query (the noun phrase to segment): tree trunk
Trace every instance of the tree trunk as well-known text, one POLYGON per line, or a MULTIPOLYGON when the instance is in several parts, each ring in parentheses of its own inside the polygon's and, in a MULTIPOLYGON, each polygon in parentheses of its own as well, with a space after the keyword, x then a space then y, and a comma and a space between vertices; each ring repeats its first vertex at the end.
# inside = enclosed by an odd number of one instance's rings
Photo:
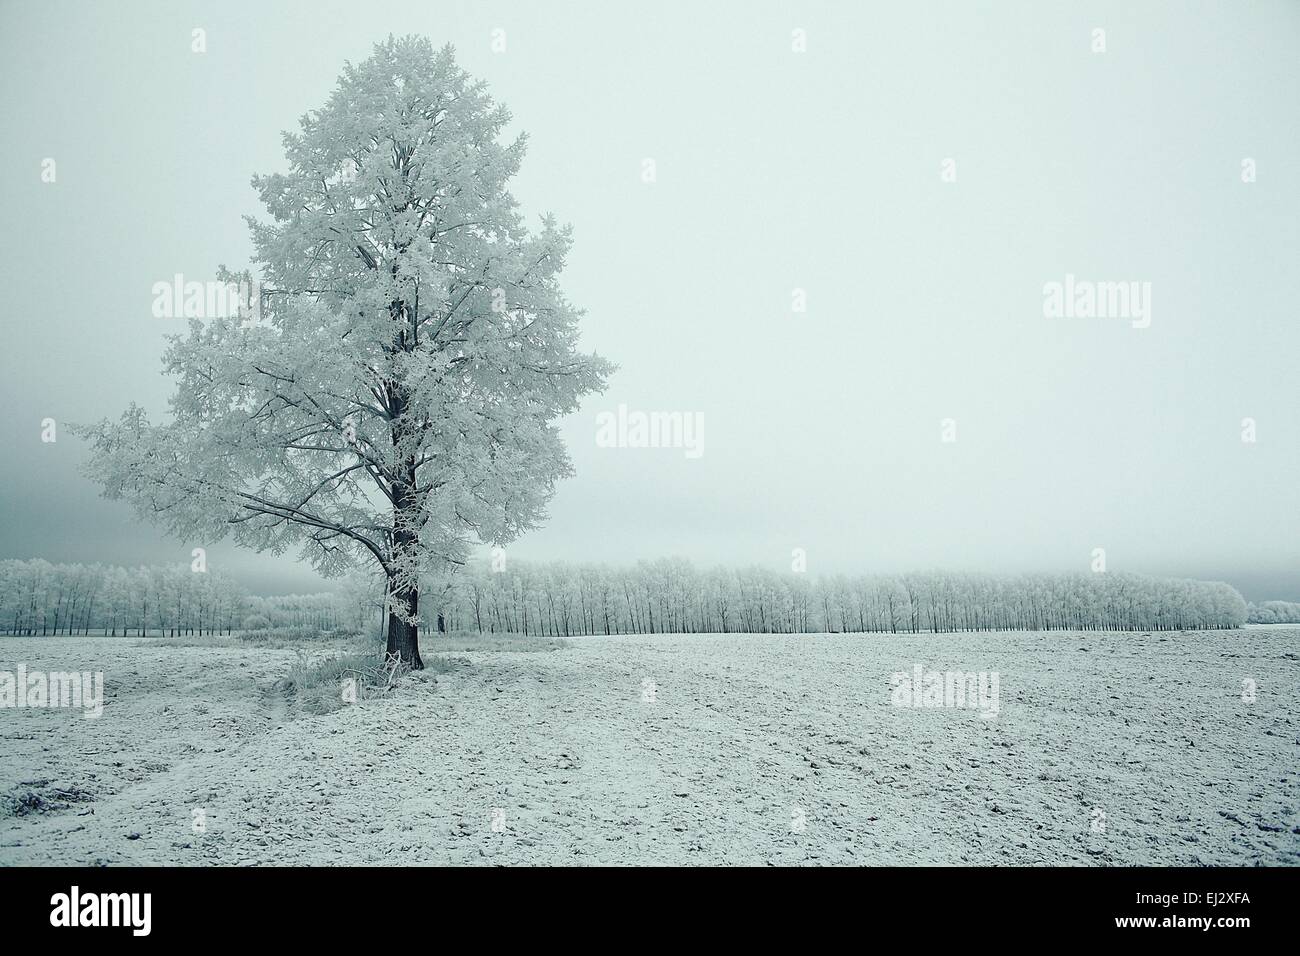
MULTIPOLYGON (((418 646, 418 624, 402 620, 390 609, 388 613, 386 657, 390 659, 395 655, 404 664, 416 671, 423 668, 418 646)), ((391 599, 395 604, 400 603, 406 607, 412 618, 418 613, 418 587, 410 587, 389 593, 391 599)))

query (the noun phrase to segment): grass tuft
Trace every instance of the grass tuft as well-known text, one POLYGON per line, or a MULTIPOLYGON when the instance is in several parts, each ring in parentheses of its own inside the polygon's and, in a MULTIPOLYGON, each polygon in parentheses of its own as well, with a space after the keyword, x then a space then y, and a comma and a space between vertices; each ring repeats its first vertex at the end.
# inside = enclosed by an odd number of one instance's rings
MULTIPOLYGON (((301 653, 287 675, 272 684, 272 691, 280 695, 286 703, 303 712, 316 715, 331 713, 352 704, 387 696, 412 673, 406 665, 372 652, 361 652, 314 660, 301 653)), ((455 667, 454 662, 435 659, 425 661, 424 673, 447 673, 455 667)))

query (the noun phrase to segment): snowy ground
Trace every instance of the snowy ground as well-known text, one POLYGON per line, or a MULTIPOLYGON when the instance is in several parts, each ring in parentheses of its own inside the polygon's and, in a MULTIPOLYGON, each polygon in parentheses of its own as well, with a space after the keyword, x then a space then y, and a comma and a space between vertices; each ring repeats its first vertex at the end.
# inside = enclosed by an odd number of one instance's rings
POLYGON ((0 637, 0 668, 104 670, 108 699, 101 719, 57 709, 0 710, 0 864, 510 863, 1300 864, 1300 627, 1211 633, 617 637, 580 640, 555 652, 454 652, 451 673, 415 675, 390 696, 321 716, 296 716, 266 691, 296 658, 293 650, 169 647, 163 639, 0 637), (891 706, 890 675, 926 669, 999 672, 999 714, 990 720, 967 708, 914 709, 891 706), (1255 681, 1255 702, 1242 701, 1245 679, 1255 681), (201 808, 205 832, 194 832, 195 809, 201 808))

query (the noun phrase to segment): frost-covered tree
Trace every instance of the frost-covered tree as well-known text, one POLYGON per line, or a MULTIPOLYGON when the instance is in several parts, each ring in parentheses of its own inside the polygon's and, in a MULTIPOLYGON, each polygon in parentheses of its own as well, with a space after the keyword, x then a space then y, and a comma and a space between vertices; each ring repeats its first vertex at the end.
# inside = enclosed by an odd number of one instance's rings
POLYGON ((1274 601, 1266 601, 1258 604, 1251 603, 1248 607, 1248 621, 1252 623, 1300 623, 1300 602, 1274 601))
POLYGON ((444 575, 463 562, 473 540, 504 543, 539 521, 557 482, 572 470, 553 421, 603 384, 611 365, 577 350, 577 311, 562 294, 558 282, 571 234, 547 216, 535 232, 528 230, 507 187, 524 154, 525 137, 500 141, 510 115, 456 65, 450 47, 436 52, 425 39, 388 39, 363 63, 346 66, 329 101, 284 138, 288 172, 253 178, 271 221, 250 220, 256 269, 238 278, 261 282, 259 309, 190 323, 189 335, 171 340, 164 367, 179 378, 169 422, 152 425, 134 405, 119 420, 81 430, 93 443, 88 469, 111 497, 125 497, 176 535, 211 541, 231 533, 238 544, 279 553, 294 546, 326 576, 369 562, 383 571, 388 594, 387 652, 419 668, 420 575, 444 575))

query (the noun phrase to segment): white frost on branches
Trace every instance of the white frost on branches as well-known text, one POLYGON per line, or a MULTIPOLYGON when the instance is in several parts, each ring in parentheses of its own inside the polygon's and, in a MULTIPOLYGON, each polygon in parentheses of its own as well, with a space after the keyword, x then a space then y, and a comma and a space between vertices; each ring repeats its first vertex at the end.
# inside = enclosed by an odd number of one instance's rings
MULTIPOLYGON (((126 498, 177 535, 211 541, 231 534, 239 545, 280 553, 293 546, 323 574, 336 574, 368 558, 384 570, 396 617, 414 623, 420 573, 443 573, 463 562, 473 541, 503 543, 540 521, 556 483, 572 469, 553 422, 603 383, 612 366, 577 349, 578 312, 557 285, 571 237, 548 216, 535 233, 527 229, 506 186, 524 155, 525 138, 498 142, 510 114, 456 66, 450 48, 435 52, 425 39, 388 39, 364 62, 346 67, 330 100, 283 138, 289 171, 252 180, 272 219, 251 222, 261 315, 191 320, 188 335, 173 337, 164 364, 178 380, 169 422, 154 424, 134 404, 117 420, 82 429, 93 445, 88 469, 112 498, 126 498)), ((251 278, 223 271, 223 279, 251 278)))

